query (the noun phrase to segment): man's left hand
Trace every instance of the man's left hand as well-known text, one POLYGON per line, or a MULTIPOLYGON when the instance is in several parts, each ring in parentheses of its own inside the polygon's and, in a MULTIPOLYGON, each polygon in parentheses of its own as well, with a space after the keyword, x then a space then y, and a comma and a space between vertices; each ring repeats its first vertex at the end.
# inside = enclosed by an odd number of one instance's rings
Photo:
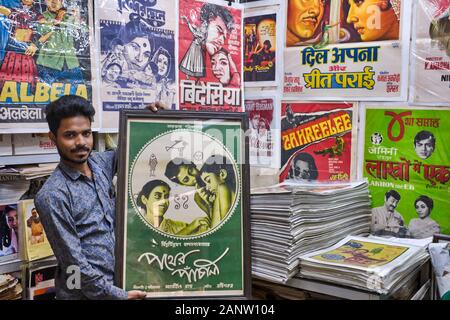
POLYGON ((167 110, 168 108, 164 103, 160 102, 154 102, 156 103, 152 103, 146 106, 146 110, 147 109, 153 112, 157 112, 159 110, 167 110))

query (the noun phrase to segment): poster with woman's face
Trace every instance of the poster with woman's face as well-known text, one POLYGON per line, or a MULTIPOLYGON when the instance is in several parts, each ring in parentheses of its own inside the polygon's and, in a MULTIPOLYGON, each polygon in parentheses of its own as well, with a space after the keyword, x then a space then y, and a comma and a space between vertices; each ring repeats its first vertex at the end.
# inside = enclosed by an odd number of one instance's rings
POLYGON ((17 203, 1 203, 0 206, 0 262, 12 260, 18 257, 19 253, 19 218, 18 214, 17 203))
POLYGON ((228 6, 220 1, 188 0, 179 0, 179 56, 180 110, 189 110, 236 111, 242 111, 242 89, 243 85, 242 72, 242 10, 234 6, 228 6))
POLYGON ((172 13, 176 4, 176 0, 166 0, 146 1, 142 0, 130 1, 104 0, 96 8, 96 24, 99 46, 99 56, 101 79, 100 94, 103 117, 102 128, 116 130, 118 126, 118 117, 120 109, 142 109, 148 104, 157 101, 161 101, 169 108, 175 108, 177 101, 175 41, 176 18, 172 13))
POLYGON ((412 74, 412 83, 411 98, 414 102, 431 103, 448 103, 448 98, 450 78, 450 47, 449 43, 450 35, 450 0, 421 0, 417 2, 413 30, 413 37, 411 53, 412 65, 414 68, 412 74))
POLYGON ((188 296, 228 296, 243 294, 243 232, 242 168, 243 152, 241 123, 237 121, 227 121, 189 122, 189 120, 152 119, 148 120, 128 120, 126 175, 123 257, 123 285, 126 290, 140 289, 147 292, 149 297, 188 296))

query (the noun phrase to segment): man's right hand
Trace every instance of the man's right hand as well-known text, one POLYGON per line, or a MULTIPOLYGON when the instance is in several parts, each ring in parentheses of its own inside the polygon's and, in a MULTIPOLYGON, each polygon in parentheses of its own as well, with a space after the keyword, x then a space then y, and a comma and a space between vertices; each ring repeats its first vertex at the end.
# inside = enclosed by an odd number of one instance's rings
POLYGON ((146 296, 146 292, 135 290, 133 290, 128 292, 128 300, 141 300, 145 298, 146 296))

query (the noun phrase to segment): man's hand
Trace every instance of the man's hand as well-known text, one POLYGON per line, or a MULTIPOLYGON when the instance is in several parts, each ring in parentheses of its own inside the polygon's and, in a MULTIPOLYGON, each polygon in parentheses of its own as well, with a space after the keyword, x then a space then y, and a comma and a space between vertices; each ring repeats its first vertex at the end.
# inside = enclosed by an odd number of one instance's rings
POLYGON ((163 110, 168 108, 164 103, 160 102, 154 102, 156 103, 152 103, 146 106, 146 110, 147 109, 153 112, 156 112, 161 109, 163 110))
POLYGON ((146 293, 142 291, 134 290, 128 292, 128 300, 141 300, 145 298, 146 297, 146 293))

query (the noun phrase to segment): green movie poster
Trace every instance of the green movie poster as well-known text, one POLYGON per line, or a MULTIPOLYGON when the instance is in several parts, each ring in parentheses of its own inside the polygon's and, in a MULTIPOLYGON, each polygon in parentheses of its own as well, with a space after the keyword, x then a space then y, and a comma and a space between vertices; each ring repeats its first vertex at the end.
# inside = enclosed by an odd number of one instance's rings
POLYGON ((372 233, 379 235, 390 235, 400 237, 423 238, 429 237, 436 233, 450 234, 450 141, 450 110, 443 108, 422 108, 394 109, 367 107, 366 112, 363 173, 365 177, 369 179, 372 202, 372 233))
POLYGON ((149 297, 230 296, 244 295, 244 264, 242 174, 243 152, 241 122, 209 120, 205 122, 200 121, 157 119, 128 120, 127 155, 126 166, 127 170, 125 206, 123 260, 123 285, 126 290, 145 290, 149 297))

